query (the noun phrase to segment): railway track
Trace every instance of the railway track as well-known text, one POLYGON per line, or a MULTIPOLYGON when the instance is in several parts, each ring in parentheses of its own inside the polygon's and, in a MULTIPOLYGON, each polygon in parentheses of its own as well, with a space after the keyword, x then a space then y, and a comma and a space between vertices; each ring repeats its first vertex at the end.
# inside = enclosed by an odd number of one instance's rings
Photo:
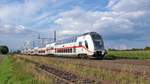
MULTIPOLYGON (((135 60, 133 59, 134 60, 128 59, 130 60, 126 59, 122 59, 112 60, 106 60, 108 59, 104 60, 106 59, 102 60, 89 59, 91 60, 87 59, 83 60, 85 61, 96 62, 106 62, 110 63, 123 64, 135 65, 139 66, 137 65, 142 66, 150 66, 150 60, 135 60)), ((81 59, 74 57, 62 57, 48 56, 39 56, 42 57, 48 57, 60 59, 63 59, 68 60, 66 59, 71 60, 78 60, 76 61, 80 60, 81 60, 81 59)), ((37 57, 39 57, 38 55, 37 57)))
MULTIPOLYGON (((116 74, 124 72, 130 74, 132 74, 137 77, 142 77, 146 80, 150 80, 150 66, 147 64, 138 64, 141 63, 141 62, 136 63, 136 64, 133 62, 131 62, 127 60, 127 64, 125 61, 126 60, 93 60, 79 59, 67 58, 51 57, 45 56, 47 57, 29 56, 29 57, 25 55, 24 57, 23 55, 23 57, 31 59, 33 59, 38 58, 34 61, 36 61, 44 63, 49 64, 48 61, 59 62, 57 63, 67 64, 65 65, 70 64, 72 64, 76 66, 85 67, 95 68, 98 69, 102 69, 110 71, 113 71, 113 73, 117 73, 116 74), (41 61, 38 59, 42 59, 46 61, 48 62, 41 61)), ((107 80, 99 81, 101 82, 101 84, 111 84, 112 82, 113 81, 108 81, 108 82, 109 83, 104 83, 106 82, 105 81, 107 82, 107 81, 107 80)), ((142 63, 144 63, 143 60, 142 61, 142 63)), ((80 83, 83 84, 85 83, 80 83)))
POLYGON ((99 84, 101 82, 96 82, 95 80, 87 78, 83 78, 73 73, 66 71, 61 70, 51 66, 45 65, 47 64, 42 64, 38 62, 33 61, 22 57, 19 58, 21 59, 36 65, 37 66, 37 70, 40 71, 41 71, 49 75, 58 79, 57 82, 58 84, 62 83, 60 84, 77 84, 75 83, 82 84, 94 84, 92 83, 96 84, 95 83, 99 84))
MULTIPOLYGON (((118 72, 124 72, 122 71, 129 73, 133 73, 131 74, 145 76, 145 79, 150 79, 150 67, 148 63, 146 62, 138 62, 137 64, 137 61, 129 61, 125 62, 125 60, 119 60, 115 61, 103 60, 99 61, 95 60, 89 60, 91 61, 87 60, 83 60, 85 61, 82 60, 83 62, 79 62, 80 60, 79 61, 77 60, 76 59, 76 63, 73 62, 75 61, 67 61, 67 62, 77 64, 80 66, 87 67, 95 68, 99 68, 113 71, 118 72), (140 64, 141 63, 143 64, 140 64), (144 64, 145 63, 147 64, 144 64)), ((64 61, 60 59, 61 62, 65 62, 66 61, 64 61)), ((149 62, 150 64, 150 61, 148 61, 149 62)))
MULTIPOLYGON (((66 62, 72 64, 78 65, 82 67, 85 67, 98 68, 109 70, 116 72, 120 72, 124 71, 125 72, 135 74, 133 75, 138 75, 145 76, 145 79, 150 79, 150 67, 148 63, 146 61, 146 65, 144 61, 140 62, 140 61, 131 60, 133 61, 129 60, 100 60, 102 61, 96 60, 84 60, 78 59, 64 58, 65 59, 54 57, 48 57, 53 61, 55 60, 63 63, 66 62), (141 63, 143 64, 140 64, 141 63)), ((149 63, 149 60, 148 61, 149 63)))

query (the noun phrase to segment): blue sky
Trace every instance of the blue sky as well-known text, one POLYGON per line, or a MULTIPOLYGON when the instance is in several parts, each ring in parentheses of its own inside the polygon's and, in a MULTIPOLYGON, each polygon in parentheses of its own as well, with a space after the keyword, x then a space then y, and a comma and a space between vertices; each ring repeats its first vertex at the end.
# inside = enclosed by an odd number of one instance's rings
POLYGON ((150 8, 150 1, 148 0, 0 0, 0 44, 4 44, 9 46, 10 48, 14 48, 16 49, 21 48, 24 44, 24 42, 30 43, 30 41, 35 40, 36 40, 38 32, 39 33, 41 33, 42 37, 52 38, 53 32, 55 30, 57 30, 57 35, 59 39, 65 38, 65 37, 69 36, 76 35, 91 31, 95 31, 99 33, 103 36, 105 42, 106 48, 117 48, 121 49, 132 48, 134 47, 139 48, 147 46, 150 46, 150 33, 149 35, 150 29, 150 18, 150 8))

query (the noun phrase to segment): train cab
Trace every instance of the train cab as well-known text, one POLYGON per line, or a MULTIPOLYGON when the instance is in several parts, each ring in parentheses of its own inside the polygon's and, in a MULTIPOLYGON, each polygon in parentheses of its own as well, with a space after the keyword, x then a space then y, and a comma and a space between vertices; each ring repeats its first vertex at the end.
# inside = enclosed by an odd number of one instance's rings
POLYGON ((88 32, 90 33, 86 33, 78 37, 77 42, 76 44, 80 47, 82 48, 78 48, 77 51, 79 55, 82 54, 88 55, 90 58, 103 58, 106 53, 106 50, 104 49, 104 45, 102 37, 97 33, 95 32, 88 32))

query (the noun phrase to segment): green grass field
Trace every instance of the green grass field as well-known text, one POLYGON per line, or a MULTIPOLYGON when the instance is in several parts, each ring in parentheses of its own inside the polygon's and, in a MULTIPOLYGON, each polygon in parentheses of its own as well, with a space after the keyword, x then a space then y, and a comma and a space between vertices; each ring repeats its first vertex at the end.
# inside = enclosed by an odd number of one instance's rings
POLYGON ((35 66, 33 64, 27 63, 25 61, 17 59, 17 58, 10 56, 8 56, 4 58, 0 65, 0 84, 47 84, 52 83, 52 78, 47 78, 49 77, 45 75, 37 72, 35 69, 35 66))
POLYGON ((150 59, 150 51, 108 51, 108 53, 105 58, 106 59, 150 59))

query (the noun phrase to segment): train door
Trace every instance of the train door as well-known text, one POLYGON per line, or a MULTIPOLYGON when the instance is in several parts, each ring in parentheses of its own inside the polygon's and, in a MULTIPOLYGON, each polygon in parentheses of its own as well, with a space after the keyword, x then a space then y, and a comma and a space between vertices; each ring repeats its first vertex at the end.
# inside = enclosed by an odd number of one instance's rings
POLYGON ((76 54, 81 54, 83 52, 82 45, 83 44, 81 40, 77 41, 75 48, 76 50, 76 54))
POLYGON ((75 48, 78 50, 75 50, 79 53, 77 54, 86 54, 87 52, 86 53, 87 49, 88 48, 89 48, 88 42, 86 40, 86 36, 82 36, 78 38, 77 43, 78 48, 75 48))
POLYGON ((78 51, 79 49, 79 53, 84 54, 85 52, 84 48, 85 44, 84 45, 84 40, 80 41, 79 40, 78 47, 79 45, 78 51))
POLYGON ((87 49, 89 49, 89 45, 86 39, 84 42, 86 50, 87 49))

